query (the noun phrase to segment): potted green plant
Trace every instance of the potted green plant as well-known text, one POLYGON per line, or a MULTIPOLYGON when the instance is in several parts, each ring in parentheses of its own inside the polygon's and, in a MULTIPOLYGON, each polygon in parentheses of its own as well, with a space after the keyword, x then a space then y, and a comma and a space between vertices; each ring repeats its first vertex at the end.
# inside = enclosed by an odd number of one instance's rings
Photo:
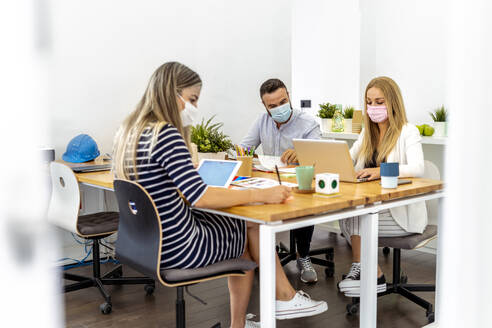
POLYGON ((197 146, 198 156, 198 161, 205 158, 210 159, 225 159, 228 150, 232 147, 232 143, 229 137, 219 130, 223 127, 223 123, 212 123, 212 121, 215 117, 215 115, 205 122, 203 118, 201 123, 196 125, 191 128, 191 142, 197 146))
POLYGON ((434 130, 434 136, 439 137, 443 137, 447 136, 447 119, 448 113, 444 105, 441 106, 435 109, 433 113, 431 111, 430 115, 434 122, 433 124, 434 130))
POLYGON ((337 108, 336 104, 331 104, 327 102, 327 103, 323 104, 319 104, 320 110, 318 111, 318 115, 321 119, 321 128, 322 132, 331 132, 332 128, 332 119, 337 108))
POLYGON ((355 108, 351 106, 346 106, 348 107, 345 107, 343 114, 345 121, 345 132, 350 133, 352 133, 352 121, 355 108))

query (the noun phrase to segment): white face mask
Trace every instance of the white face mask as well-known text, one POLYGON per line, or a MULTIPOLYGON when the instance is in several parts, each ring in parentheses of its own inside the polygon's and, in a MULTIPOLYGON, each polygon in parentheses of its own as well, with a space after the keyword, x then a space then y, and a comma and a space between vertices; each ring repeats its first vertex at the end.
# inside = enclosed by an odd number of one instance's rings
POLYGON ((185 100, 182 96, 178 95, 185 104, 185 108, 180 112, 183 127, 185 127, 193 125, 194 121, 196 121, 198 117, 198 111, 197 107, 196 107, 189 102, 185 100))

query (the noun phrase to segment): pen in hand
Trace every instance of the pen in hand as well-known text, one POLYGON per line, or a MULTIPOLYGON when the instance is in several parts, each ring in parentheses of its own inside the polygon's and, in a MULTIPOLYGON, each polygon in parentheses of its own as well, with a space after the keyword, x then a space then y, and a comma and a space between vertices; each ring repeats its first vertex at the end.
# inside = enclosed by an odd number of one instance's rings
POLYGON ((275 165, 275 168, 279 184, 280 185, 282 185, 280 176, 277 165, 275 165))

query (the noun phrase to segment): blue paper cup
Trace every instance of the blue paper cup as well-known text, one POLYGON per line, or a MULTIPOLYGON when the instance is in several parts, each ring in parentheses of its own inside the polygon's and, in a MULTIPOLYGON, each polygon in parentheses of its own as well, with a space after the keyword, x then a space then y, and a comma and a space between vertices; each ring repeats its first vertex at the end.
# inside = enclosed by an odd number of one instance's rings
POLYGON ((399 163, 395 162, 390 162, 392 163, 381 163, 380 168, 381 184, 382 188, 393 189, 397 188, 398 184, 399 168, 399 163))

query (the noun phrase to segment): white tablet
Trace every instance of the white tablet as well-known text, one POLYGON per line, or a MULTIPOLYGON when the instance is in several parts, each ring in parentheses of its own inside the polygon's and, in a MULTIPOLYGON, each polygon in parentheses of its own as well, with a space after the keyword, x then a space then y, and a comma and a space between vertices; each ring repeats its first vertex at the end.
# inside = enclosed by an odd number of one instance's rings
POLYGON ((238 170, 242 163, 241 161, 218 160, 208 159, 202 159, 199 164, 198 171, 203 180, 208 186, 220 187, 228 188, 230 184, 234 178, 238 170))

